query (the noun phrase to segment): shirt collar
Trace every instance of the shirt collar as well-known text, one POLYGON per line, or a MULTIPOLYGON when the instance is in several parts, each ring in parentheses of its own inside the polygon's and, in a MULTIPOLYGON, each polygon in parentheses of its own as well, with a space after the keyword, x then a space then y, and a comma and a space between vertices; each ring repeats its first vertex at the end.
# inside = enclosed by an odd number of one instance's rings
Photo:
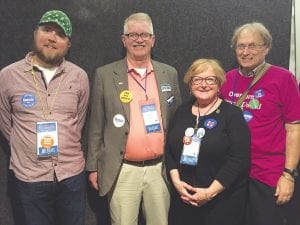
MULTIPOLYGON (((34 54, 33 52, 29 52, 25 57, 25 61, 24 74, 28 73, 26 72, 31 72, 33 69, 38 70, 40 70, 36 68, 38 67, 35 67, 32 63, 32 58, 34 54)), ((64 72, 65 72, 66 68, 66 62, 65 57, 62 62, 58 67, 56 71, 56 74, 60 74, 64 72)))
MULTIPOLYGON (((139 75, 139 73, 134 69, 136 68, 131 61, 127 58, 126 62, 127 60, 128 73, 134 72, 131 74, 139 75)), ((150 62, 152 61, 149 61, 146 66, 146 76, 150 75, 153 71, 154 72, 152 63, 150 62)))
POLYGON ((257 66, 257 67, 250 71, 246 74, 243 73, 242 68, 243 67, 239 66, 239 73, 244 76, 246 77, 250 77, 254 76, 257 72, 265 63, 265 60, 264 62, 257 66))

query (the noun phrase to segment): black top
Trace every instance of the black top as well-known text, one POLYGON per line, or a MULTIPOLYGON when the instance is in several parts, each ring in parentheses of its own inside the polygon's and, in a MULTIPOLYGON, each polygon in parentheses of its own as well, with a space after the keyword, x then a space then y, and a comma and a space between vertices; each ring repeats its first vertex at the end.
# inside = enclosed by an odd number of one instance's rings
POLYGON ((240 108, 223 101, 218 108, 213 112, 200 118, 199 124, 199 128, 203 127, 205 130, 205 135, 202 140, 200 150, 198 162, 197 166, 180 165, 179 162, 183 147, 183 139, 185 131, 188 127, 195 127, 196 116, 192 114, 192 106, 193 102, 189 102, 181 105, 177 110, 174 117, 171 121, 167 138, 166 149, 166 166, 168 171, 177 168, 179 171, 181 179, 191 185, 198 187, 208 187, 214 179, 218 180, 226 189, 238 185, 245 180, 248 175, 250 156, 250 137, 249 130, 242 114, 240 108), (206 124, 210 121, 216 121, 215 127, 206 124))

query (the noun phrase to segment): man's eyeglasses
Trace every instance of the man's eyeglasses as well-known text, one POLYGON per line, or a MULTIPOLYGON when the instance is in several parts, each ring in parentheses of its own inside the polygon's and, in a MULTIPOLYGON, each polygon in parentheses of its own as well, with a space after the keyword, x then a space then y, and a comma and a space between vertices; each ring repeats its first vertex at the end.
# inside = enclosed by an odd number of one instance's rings
POLYGON ((216 76, 209 76, 204 78, 197 76, 193 76, 190 81, 193 85, 200 85, 204 80, 205 82, 205 84, 210 85, 215 85, 219 82, 218 81, 216 76))
POLYGON ((129 40, 133 40, 134 41, 138 39, 140 37, 141 39, 146 41, 150 39, 153 35, 154 34, 146 33, 139 33, 141 34, 137 33, 130 33, 126 34, 123 34, 128 37, 129 40))
POLYGON ((239 44, 236 46, 236 50, 242 51, 246 49, 247 48, 249 50, 255 51, 260 49, 264 46, 266 45, 262 44, 260 44, 252 43, 247 45, 243 44, 239 44))

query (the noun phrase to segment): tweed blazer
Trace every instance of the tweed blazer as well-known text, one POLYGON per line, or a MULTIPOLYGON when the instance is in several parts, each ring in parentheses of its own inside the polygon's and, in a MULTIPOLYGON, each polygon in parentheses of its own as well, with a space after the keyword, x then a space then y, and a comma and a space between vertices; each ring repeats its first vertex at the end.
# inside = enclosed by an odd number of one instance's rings
MULTIPOLYGON (((99 196, 104 196, 109 192, 117 178, 124 158, 124 152, 128 137, 130 122, 130 103, 123 103, 120 99, 120 93, 125 90, 128 90, 128 81, 127 64, 126 58, 98 68, 97 67, 94 81, 92 94, 90 120, 88 138, 88 151, 86 167, 87 171, 98 171, 99 196), (118 114, 124 115, 125 123, 122 127, 116 127, 113 123, 113 117, 118 114)), ((177 72, 174 67, 152 60, 153 67, 159 93, 160 106, 162 115, 162 121, 165 134, 168 130, 168 124, 170 119, 181 102, 180 92, 178 82, 177 72), (162 89, 167 85, 172 88, 167 90, 162 89)))

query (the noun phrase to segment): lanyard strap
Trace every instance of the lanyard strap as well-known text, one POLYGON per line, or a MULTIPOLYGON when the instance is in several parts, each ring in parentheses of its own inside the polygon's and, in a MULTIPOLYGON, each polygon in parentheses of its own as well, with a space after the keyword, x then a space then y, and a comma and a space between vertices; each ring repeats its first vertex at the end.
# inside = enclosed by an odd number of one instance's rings
MULTIPOLYGON (((249 91, 262 77, 271 65, 269 63, 265 63, 257 72, 248 88, 244 91, 244 93, 240 96, 238 100, 235 104, 236 106, 240 107, 245 99, 249 91)), ((234 83, 236 83, 235 81, 234 83)))
POLYGON ((38 95, 39 99, 41 103, 41 107, 43 112, 44 119, 47 121, 51 113, 51 109, 52 109, 57 95, 60 88, 62 79, 64 74, 64 71, 62 71, 58 86, 55 91, 55 92, 52 103, 50 104, 50 108, 47 102, 47 106, 48 112, 46 113, 45 105, 42 98, 40 91, 39 91, 35 72, 33 67, 31 71, 35 85, 36 91, 38 95))
MULTIPOLYGON (((197 104, 198 116, 196 118, 196 123, 194 128, 196 131, 199 127, 200 119, 201 118, 200 111, 199 103, 197 100, 197 104)), ((206 112, 202 115, 202 117, 208 114, 210 111, 216 104, 219 98, 217 97, 216 99, 206 112)))
POLYGON ((133 70, 128 71, 129 74, 140 87, 144 90, 145 94, 146 100, 148 100, 147 89, 147 76, 152 72, 151 70, 148 74, 146 70, 145 83, 144 87, 134 76, 133 74, 132 76, 132 72, 136 70, 131 69, 133 70))

